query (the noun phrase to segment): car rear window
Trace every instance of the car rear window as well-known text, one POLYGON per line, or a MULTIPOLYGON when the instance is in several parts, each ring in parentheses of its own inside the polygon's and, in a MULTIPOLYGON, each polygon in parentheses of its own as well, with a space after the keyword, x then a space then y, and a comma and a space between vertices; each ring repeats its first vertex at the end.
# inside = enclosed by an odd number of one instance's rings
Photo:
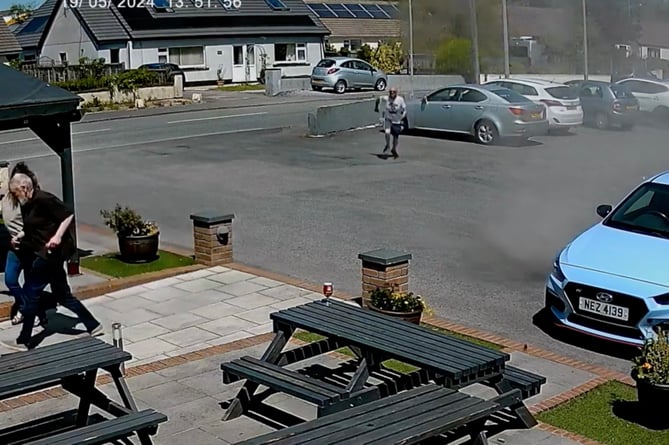
POLYGON ((571 100, 578 99, 578 95, 576 91, 568 86, 558 86, 546 88, 546 92, 553 97, 557 99, 571 100))
POLYGON ((329 68, 335 65, 337 63, 333 60, 329 59, 322 59, 317 65, 317 67, 325 68, 329 68))
POLYGON ((623 98, 633 98, 634 96, 630 90, 625 87, 621 85, 611 85, 611 90, 616 98, 620 99, 623 98))
POLYGON ((502 88, 497 89, 493 89, 490 91, 510 103, 520 103, 533 102, 520 94, 514 91, 508 89, 502 88))

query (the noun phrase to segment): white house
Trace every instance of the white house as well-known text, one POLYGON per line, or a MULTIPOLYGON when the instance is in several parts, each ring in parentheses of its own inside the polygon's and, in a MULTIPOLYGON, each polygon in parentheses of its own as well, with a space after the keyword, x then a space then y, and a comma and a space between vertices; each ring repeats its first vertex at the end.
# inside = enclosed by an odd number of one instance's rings
POLYGON ((21 36, 34 29, 41 33, 38 38, 32 36, 33 47, 22 46, 27 57, 32 49, 37 59, 51 61, 58 64, 77 64, 81 57, 103 58, 109 63, 123 63, 128 68, 136 68, 149 63, 175 63, 185 71, 186 82, 245 82, 257 80, 264 61, 267 67, 280 68, 285 77, 309 75, 312 68, 323 56, 323 42, 328 30, 301 0, 154 0, 152 6, 130 8, 127 0, 85 0, 79 8, 70 8, 61 0, 48 0, 36 12, 32 19, 16 30, 17 39, 21 42, 21 36), (110 8, 91 7, 96 2, 111 2, 110 8), (42 9, 51 12, 39 14, 42 9), (31 26, 33 19, 39 22, 31 26))

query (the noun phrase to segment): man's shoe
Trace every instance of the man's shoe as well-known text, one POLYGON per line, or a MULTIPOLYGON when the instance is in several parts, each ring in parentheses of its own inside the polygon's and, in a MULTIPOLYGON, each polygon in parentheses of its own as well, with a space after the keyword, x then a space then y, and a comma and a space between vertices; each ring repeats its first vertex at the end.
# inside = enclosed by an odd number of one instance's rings
POLYGON ((10 340, 4 340, 0 342, 2 346, 10 350, 17 352, 21 352, 26 351, 30 349, 28 345, 20 342, 17 340, 14 341, 10 340))
POLYGON ((76 336, 79 338, 92 337, 96 337, 104 335, 104 329, 102 325, 98 323, 98 326, 93 329, 93 330, 82 333, 76 336))

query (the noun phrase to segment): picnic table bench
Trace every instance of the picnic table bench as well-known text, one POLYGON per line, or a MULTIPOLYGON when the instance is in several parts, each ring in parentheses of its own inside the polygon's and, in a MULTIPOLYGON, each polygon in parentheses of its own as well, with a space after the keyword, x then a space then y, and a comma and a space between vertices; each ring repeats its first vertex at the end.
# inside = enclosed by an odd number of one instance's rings
POLYGON ((105 443, 95 441, 95 437, 105 437, 107 441, 126 438, 136 432, 142 444, 152 444, 150 436, 156 433, 158 424, 167 420, 164 415, 151 411, 139 412, 121 371, 121 364, 131 359, 131 355, 97 338, 87 337, 46 346, 32 350, 3 355, 0 359, 0 401, 48 388, 59 387, 80 398, 78 407, 73 415, 66 413, 0 430, 0 443, 4 445, 15 443, 30 443, 31 439, 37 438, 36 444, 75 443, 105 443), (109 373, 123 404, 115 402, 95 386, 99 370, 104 370, 109 373), (90 409, 92 405, 111 415, 111 419, 103 418, 101 423, 91 424, 90 409))
MULTIPOLYGON (((508 394, 514 390, 514 383, 505 372, 510 355, 423 327, 336 301, 317 301, 270 314, 276 336, 258 362, 266 363, 273 373, 259 373, 251 367, 251 360, 237 360, 234 365, 222 364, 224 383, 247 379, 237 396, 222 405, 226 408, 224 420, 235 418, 246 413, 253 412, 263 415, 275 412, 262 403, 270 394, 288 389, 285 383, 278 384, 276 379, 281 380, 280 374, 291 376, 294 385, 290 390, 290 394, 308 401, 316 400, 306 389, 300 388, 300 383, 311 383, 303 377, 295 377, 299 372, 287 370, 285 366, 347 346, 356 354, 356 367, 342 394, 332 390, 329 398, 319 405, 319 416, 367 403, 386 394, 377 393, 373 390, 359 393, 367 387, 370 376, 381 368, 381 363, 389 359, 395 359, 418 368, 424 377, 447 388, 458 389, 476 383, 485 383, 495 388, 499 394, 508 394), (284 347, 297 329, 305 330, 328 338, 308 345, 284 351, 284 347), (256 394, 259 386, 266 386, 266 390, 256 394)), ((522 426, 529 428, 537 422, 524 404, 520 392, 507 406, 522 426)), ((326 395, 320 385, 320 397, 326 395)), ((428 383, 421 380, 416 386, 428 383)))
POLYGON ((519 390, 514 390, 513 394, 502 396, 488 401, 437 385, 431 384, 343 411, 326 416, 238 443, 237 445, 411 445, 446 433, 457 428, 466 427, 473 441, 473 445, 488 445, 484 429, 486 419, 500 408, 499 399, 511 396, 518 396, 519 390))

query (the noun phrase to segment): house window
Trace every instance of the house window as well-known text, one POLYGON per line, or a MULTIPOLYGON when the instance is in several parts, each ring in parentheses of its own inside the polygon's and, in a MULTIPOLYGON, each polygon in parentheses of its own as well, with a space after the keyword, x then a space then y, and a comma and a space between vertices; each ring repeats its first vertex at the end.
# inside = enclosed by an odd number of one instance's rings
POLYGON ((27 62, 30 61, 35 61, 36 59, 36 55, 34 54, 26 54, 25 56, 24 54, 23 60, 27 62))
POLYGON ((649 47, 647 50, 647 57, 650 58, 654 58, 659 59, 661 55, 661 51, 660 48, 653 47, 649 47))
POLYGON ((306 44, 301 43, 299 44, 275 44, 275 62, 306 62, 307 56, 306 44))
POLYGON ((60 63, 64 65, 67 64, 68 60, 67 59, 67 53, 63 52, 62 51, 59 55, 60 63))
POLYGON ((182 67, 185 66, 204 66, 204 49, 201 45, 197 47, 192 47, 170 48, 169 51, 169 61, 182 67))
POLYGON ((119 63, 120 62, 120 58, 119 54, 120 50, 118 49, 110 49, 110 63, 115 64, 119 63))
POLYGON ((167 63, 168 61, 168 52, 167 48, 159 48, 158 51, 158 63, 167 63))
POLYGON ((243 48, 243 46, 239 45, 241 46, 234 46, 233 49, 234 65, 241 66, 239 65, 244 65, 243 48))

